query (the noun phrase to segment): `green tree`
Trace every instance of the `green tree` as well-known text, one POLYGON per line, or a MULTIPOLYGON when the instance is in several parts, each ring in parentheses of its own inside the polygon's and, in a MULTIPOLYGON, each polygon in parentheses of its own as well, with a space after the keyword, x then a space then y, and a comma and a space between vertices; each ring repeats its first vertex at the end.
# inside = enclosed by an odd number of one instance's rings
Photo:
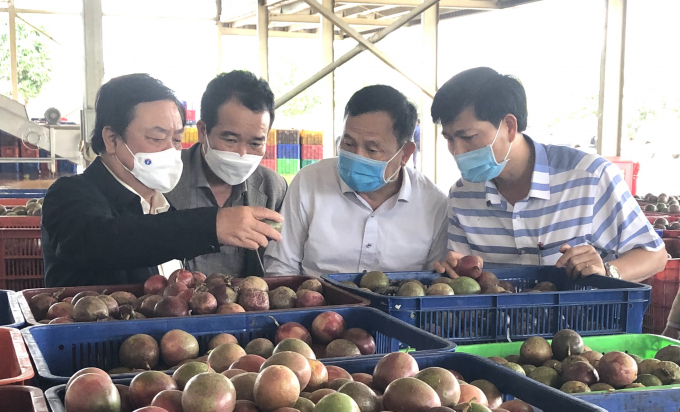
MULTIPOLYGON (((39 95, 43 88, 50 80, 50 74, 53 70, 48 48, 44 42, 44 36, 36 30, 25 24, 17 22, 16 29, 18 84, 18 91, 25 103, 39 95)), ((9 37, 9 24, 4 22, 0 42, 0 79, 10 86, 9 90, 2 91, 6 95, 11 95, 11 67, 9 37)))
MULTIPOLYGON (((274 65, 275 70, 270 70, 270 75, 274 75, 270 79, 270 85, 276 97, 280 97, 291 90, 300 83, 308 78, 311 74, 306 72, 291 62, 282 59, 274 65)), ((312 86, 282 106, 277 111, 277 115, 282 115, 288 117, 293 117, 311 112, 320 105, 321 99, 313 85, 312 86)))

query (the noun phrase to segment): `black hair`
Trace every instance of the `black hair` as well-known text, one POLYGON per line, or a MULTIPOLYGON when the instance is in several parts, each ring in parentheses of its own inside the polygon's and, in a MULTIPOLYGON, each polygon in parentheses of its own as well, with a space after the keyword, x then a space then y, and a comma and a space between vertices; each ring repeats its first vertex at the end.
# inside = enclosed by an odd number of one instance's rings
POLYGON ((386 85, 374 85, 365 87, 358 91, 351 97, 346 106, 344 116, 356 116, 367 113, 378 112, 387 112, 393 120, 393 130, 400 148, 402 146, 412 139, 416 124, 417 114, 417 110, 414 104, 409 101, 406 96, 394 88, 386 85))
POLYGON ((434 122, 444 124, 455 120, 458 115, 469 107, 473 109, 477 119, 493 123, 497 127, 506 114, 513 114, 517 119, 518 132, 526 130, 528 117, 526 93, 520 81, 513 76, 503 75, 488 67, 478 67, 461 72, 449 79, 436 93, 431 109, 431 114, 434 122))
POLYGON ((211 129, 217 124, 219 107, 233 98, 237 98, 241 104, 250 110, 257 113, 269 112, 270 116, 270 129, 275 117, 274 104, 274 95, 266 80, 257 77, 250 71, 236 70, 228 73, 222 73, 209 82, 201 100, 201 119, 206 125, 206 132, 210 133, 211 129))
POLYGON ((105 84, 101 86, 97 94, 95 109, 96 118, 95 125, 91 140, 91 145, 94 152, 99 154, 105 151, 105 147, 103 139, 103 129, 107 126, 124 139, 125 131, 134 118, 134 112, 137 105, 141 103, 165 100, 173 101, 179 109, 183 127, 186 123, 186 110, 176 97, 173 91, 166 86, 160 81, 146 74, 137 73, 122 76, 111 79, 105 84))

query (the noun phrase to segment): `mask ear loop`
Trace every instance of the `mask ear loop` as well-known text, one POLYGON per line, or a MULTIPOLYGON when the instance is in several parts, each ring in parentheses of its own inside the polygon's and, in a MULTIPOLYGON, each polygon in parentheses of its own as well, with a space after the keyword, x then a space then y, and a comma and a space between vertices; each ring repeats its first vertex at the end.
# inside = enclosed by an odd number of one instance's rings
MULTIPOLYGON (((132 155, 133 159, 133 169, 136 162, 136 160, 135 156, 131 151, 131 150, 127 144, 123 141, 122 137, 120 137, 123 144, 131 155, 132 155)), ((120 160, 116 153, 115 157, 120 164, 129 172, 132 173, 132 169, 128 169, 120 160)))
MULTIPOLYGON (((395 172, 395 173, 385 180, 386 183, 390 183, 394 181, 393 178, 398 174, 402 167, 399 167, 395 172)), ((404 146, 402 146, 392 158, 386 162, 386 164, 385 168, 387 168, 387 164, 393 160, 402 150, 404 146)), ((383 170, 383 174, 384 176, 384 172, 383 170)))
POLYGON ((207 149, 205 149, 203 154, 206 155, 209 150, 213 150, 212 149, 209 142, 207 128, 207 126, 205 132, 205 137, 207 149))
MULTIPOLYGON (((500 121, 497 132, 491 145, 490 145, 492 148, 495 143, 499 134, 501 126, 503 122, 503 120, 500 121)), ((511 142, 507 153, 504 159, 503 158, 503 162, 507 161, 513 144, 515 142, 511 142)), ((497 162, 495 162, 498 164, 501 164, 497 162)))

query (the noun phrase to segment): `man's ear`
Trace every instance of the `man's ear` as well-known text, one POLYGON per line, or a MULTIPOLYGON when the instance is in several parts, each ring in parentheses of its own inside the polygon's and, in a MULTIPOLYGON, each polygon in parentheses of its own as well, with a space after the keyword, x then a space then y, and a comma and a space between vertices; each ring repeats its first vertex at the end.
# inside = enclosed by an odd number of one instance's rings
POLYGON ((414 142, 411 141, 406 143, 403 147, 402 152, 402 157, 401 166, 406 166, 410 158, 413 154, 415 151, 416 147, 414 142))
POLYGON ((105 148, 106 153, 111 154, 116 154, 116 148, 118 143, 118 139, 121 138, 117 133, 112 130, 110 126, 105 126, 102 131, 102 135, 103 141, 105 148))
POLYGON ((518 132, 517 127, 517 120, 515 116, 511 114, 508 114, 504 117, 503 122, 507 126, 508 132, 508 139, 509 143, 512 143, 515 139, 518 132))
POLYGON ((207 137, 207 130, 205 122, 204 123, 201 119, 196 123, 198 134, 198 140, 201 144, 205 144, 207 137))

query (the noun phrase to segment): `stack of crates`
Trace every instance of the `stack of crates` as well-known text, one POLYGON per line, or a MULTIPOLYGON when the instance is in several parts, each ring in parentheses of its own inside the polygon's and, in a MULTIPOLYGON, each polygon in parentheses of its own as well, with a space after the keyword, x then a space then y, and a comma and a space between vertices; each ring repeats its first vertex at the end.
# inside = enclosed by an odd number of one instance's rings
POLYGON ((189 148, 198 142, 198 131, 196 125, 187 125, 184 129, 182 141, 181 145, 183 149, 189 148))
POLYGON ((276 130, 277 152, 277 172, 289 181, 300 169, 300 132, 297 130, 276 130))
POLYGON ((670 312, 671 308, 680 288, 680 239, 666 238, 664 240, 666 251, 672 256, 668 260, 665 269, 661 272, 641 282, 646 284, 652 286, 652 292, 650 304, 643 318, 643 333, 654 334, 660 334, 664 331, 670 312))
MULTIPOLYGON (((40 172, 40 163, 21 163, 19 166, 21 174, 24 179, 35 179, 39 178, 40 172)), ((20 157, 25 158, 39 158, 39 148, 31 144, 21 141, 19 141, 19 147, 20 157)))
POLYGON ((301 168, 317 162, 323 158, 323 133, 321 132, 303 130, 300 132, 301 148, 301 168))
MULTIPOLYGON (((19 139, 10 134, 0 131, 0 157, 7 158, 19 158, 19 139)), ((7 179, 14 180, 19 180, 19 163, 0 163, 0 171, 7 179)))
POLYGON ((266 151, 262 161, 261 160, 261 165, 270 169, 277 172, 277 141, 276 137, 277 133, 277 130, 273 129, 269 131, 266 144, 266 151))
MULTIPOLYGON (((77 164, 74 163, 68 160, 60 159, 57 155, 56 166, 54 172, 59 174, 61 176, 69 175, 73 175, 77 174, 77 164)), ((41 177, 50 177, 52 176, 50 172, 48 163, 40 163, 40 173, 41 177)), ((39 156, 42 158, 50 158, 50 152, 41 148, 39 151, 39 156)))

